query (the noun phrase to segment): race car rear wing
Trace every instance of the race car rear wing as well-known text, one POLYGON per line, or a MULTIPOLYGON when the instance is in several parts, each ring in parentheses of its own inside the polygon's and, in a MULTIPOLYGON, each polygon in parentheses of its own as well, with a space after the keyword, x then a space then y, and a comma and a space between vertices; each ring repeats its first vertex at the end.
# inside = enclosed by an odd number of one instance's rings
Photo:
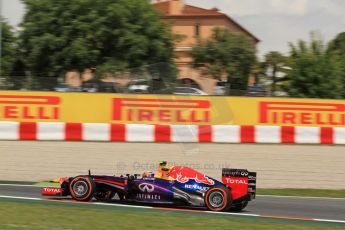
POLYGON ((228 186, 230 188, 233 200, 239 199, 247 196, 249 200, 255 199, 256 191, 256 172, 249 172, 248 170, 244 169, 231 169, 226 168, 222 169, 222 182, 228 186))

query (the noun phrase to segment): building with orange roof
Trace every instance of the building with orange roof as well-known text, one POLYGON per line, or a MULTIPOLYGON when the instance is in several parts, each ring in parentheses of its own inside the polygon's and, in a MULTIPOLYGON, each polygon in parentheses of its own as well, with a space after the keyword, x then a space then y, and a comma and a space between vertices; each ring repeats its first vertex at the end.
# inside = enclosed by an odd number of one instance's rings
POLYGON ((162 18, 171 24, 173 34, 181 35, 181 39, 175 43, 175 62, 180 71, 179 78, 185 82, 191 82, 193 86, 201 89, 210 94, 213 94, 216 82, 214 79, 201 76, 200 72, 191 67, 193 60, 188 54, 188 53, 197 42, 198 39, 206 39, 210 37, 215 27, 223 27, 227 28, 231 31, 240 33, 246 36, 256 45, 259 41, 259 39, 234 20, 229 16, 221 12, 216 8, 206 9, 186 4, 184 0, 156 0, 153 4, 154 7, 162 13, 162 18))

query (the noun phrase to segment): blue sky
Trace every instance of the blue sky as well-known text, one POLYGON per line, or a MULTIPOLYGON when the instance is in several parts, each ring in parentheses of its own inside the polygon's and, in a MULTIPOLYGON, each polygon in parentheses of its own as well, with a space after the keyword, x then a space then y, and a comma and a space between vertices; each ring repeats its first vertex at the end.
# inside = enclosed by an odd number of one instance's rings
MULTIPOLYGON (((189 4, 206 8, 216 7, 233 18, 258 37, 262 41, 258 48, 261 55, 269 51, 277 50, 284 53, 288 52, 288 42, 295 42, 299 39, 308 39, 311 31, 318 31, 327 42, 341 32, 345 32, 345 0, 185 0, 189 4)), ((20 0, 2 0, 3 4, 2 15, 13 25, 17 25, 21 20, 25 11, 25 7, 20 2, 20 0)))

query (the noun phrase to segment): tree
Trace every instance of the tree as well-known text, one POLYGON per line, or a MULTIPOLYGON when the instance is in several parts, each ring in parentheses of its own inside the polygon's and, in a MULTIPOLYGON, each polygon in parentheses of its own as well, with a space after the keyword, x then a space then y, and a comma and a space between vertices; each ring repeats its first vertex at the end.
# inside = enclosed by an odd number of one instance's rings
POLYGON ((199 69, 203 70, 204 74, 211 76, 216 79, 220 79, 224 76, 226 76, 232 88, 236 87, 238 89, 246 89, 248 84, 248 79, 256 59, 255 52, 255 45, 246 36, 236 33, 232 33, 227 29, 215 28, 212 37, 206 40, 200 40, 193 48, 190 54, 194 61, 194 66, 199 69))
POLYGON ((1 17, 0 16, 1 30, 1 60, 0 77, 8 76, 11 72, 13 69, 14 64, 16 60, 16 40, 13 32, 13 28, 1 17))
POLYGON ((343 33, 338 34, 335 39, 330 42, 329 45, 328 50, 332 52, 333 51, 337 52, 341 55, 345 55, 345 32, 341 32, 343 33))
POLYGON ((137 0, 72 0, 61 0, 57 1, 45 0, 24 0, 27 10, 22 26, 23 30, 20 36, 22 46, 28 68, 38 76, 51 77, 62 76, 67 70, 76 69, 81 71, 86 68, 94 67, 102 69, 109 69, 113 71, 142 66, 148 64, 160 62, 171 62, 173 51, 173 38, 167 25, 160 19, 160 15, 147 1, 137 0))
POLYGON ((341 64, 338 57, 328 52, 322 40, 318 39, 314 36, 312 36, 310 43, 303 41, 299 41, 298 44, 290 44, 290 65, 291 69, 288 73, 289 82, 288 93, 293 97, 316 98, 340 98, 342 90, 342 79, 341 64))
POLYGON ((328 52, 339 57, 342 64, 342 74, 343 86, 343 90, 342 95, 344 99, 345 97, 345 32, 338 34, 335 39, 330 42, 328 48, 328 52))
POLYGON ((268 80, 272 81, 271 88, 271 95, 274 96, 277 90, 277 85, 279 82, 286 81, 286 77, 284 75, 286 74, 287 66, 287 58, 279 52, 273 51, 266 54, 265 57, 263 64, 265 71, 268 80))

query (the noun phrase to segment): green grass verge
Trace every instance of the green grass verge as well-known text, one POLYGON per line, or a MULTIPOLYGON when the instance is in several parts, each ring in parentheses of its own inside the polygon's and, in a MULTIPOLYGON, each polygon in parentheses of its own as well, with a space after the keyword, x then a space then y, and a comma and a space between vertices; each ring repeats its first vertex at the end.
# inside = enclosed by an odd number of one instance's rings
POLYGON ((332 229, 343 229, 345 225, 304 221, 267 219, 254 217, 227 216, 204 213, 195 213, 168 211, 147 209, 141 209, 118 207, 100 206, 70 203, 59 203, 44 201, 24 201, 0 199, 0 229, 5 230, 21 229, 30 230, 49 229, 54 230, 73 229, 91 229, 95 230, 102 229, 127 229, 132 230, 141 229, 161 229, 168 230, 172 229, 176 230, 199 229, 249 229, 268 230, 273 229, 278 230, 283 229, 302 230, 317 229, 315 230, 332 229))
POLYGON ((43 181, 44 182, 39 182, 34 184, 35 186, 42 187, 58 187, 56 188, 60 187, 60 183, 55 183, 43 181))
POLYGON ((267 195, 288 196, 301 196, 308 197, 306 196, 313 197, 320 197, 341 198, 345 198, 345 190, 333 190, 313 189, 258 189, 257 192, 258 195, 267 195))
POLYGON ((31 182, 17 181, 10 181, 0 180, 0 184, 14 184, 29 185, 33 185, 37 182, 31 182))

